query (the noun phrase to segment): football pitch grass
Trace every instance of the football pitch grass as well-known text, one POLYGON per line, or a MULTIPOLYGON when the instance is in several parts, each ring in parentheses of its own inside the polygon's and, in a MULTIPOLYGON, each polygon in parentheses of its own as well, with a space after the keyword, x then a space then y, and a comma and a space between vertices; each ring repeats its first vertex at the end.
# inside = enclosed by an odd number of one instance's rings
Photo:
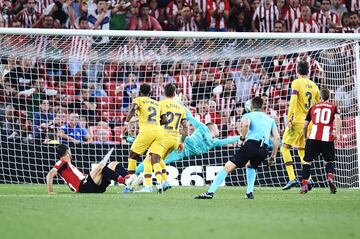
POLYGON ((161 239, 216 238, 225 239, 229 238, 254 239, 260 238, 275 239, 285 238, 290 239, 300 238, 305 239, 315 238, 334 239, 360 238, 360 190, 354 189, 340 189, 337 195, 330 195, 328 189, 317 188, 305 195, 300 195, 297 188, 285 192, 278 188, 255 188, 255 200, 248 200, 244 198, 245 188, 233 187, 221 187, 213 200, 194 200, 193 196, 206 191, 205 187, 175 187, 162 195, 152 194, 118 194, 122 187, 110 187, 105 194, 75 194, 70 192, 66 186, 55 186, 56 195, 47 195, 45 185, 0 185, 0 239, 31 238, 60 238, 69 239, 82 238, 89 239, 132 238, 161 239))

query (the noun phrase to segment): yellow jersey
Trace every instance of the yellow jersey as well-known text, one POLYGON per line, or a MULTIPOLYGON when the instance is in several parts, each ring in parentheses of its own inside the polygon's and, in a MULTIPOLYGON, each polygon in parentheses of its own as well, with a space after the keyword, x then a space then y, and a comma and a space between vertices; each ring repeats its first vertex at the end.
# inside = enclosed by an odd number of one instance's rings
POLYGON ((180 103, 175 100, 171 99, 166 99, 159 102, 161 106, 164 115, 165 114, 166 114, 168 121, 168 123, 164 125, 164 127, 165 133, 178 137, 179 137, 180 132, 180 124, 182 120, 186 119, 186 113, 183 107, 180 103))
POLYGON ((157 130, 161 129, 160 124, 160 116, 165 113, 162 112, 161 107, 158 101, 154 100, 149 97, 138 97, 134 99, 132 103, 138 105, 138 108, 136 112, 139 120, 139 132, 144 131, 157 130))
MULTIPOLYGON (((320 94, 318 86, 314 82, 307 78, 300 78, 293 81, 292 86, 292 90, 291 95, 297 95, 297 101, 290 100, 290 103, 288 115, 288 119, 292 119, 294 123, 295 122, 299 123, 303 123, 306 117, 307 112, 314 104, 320 101, 320 94)), ((293 98, 293 96, 290 97, 293 98)))

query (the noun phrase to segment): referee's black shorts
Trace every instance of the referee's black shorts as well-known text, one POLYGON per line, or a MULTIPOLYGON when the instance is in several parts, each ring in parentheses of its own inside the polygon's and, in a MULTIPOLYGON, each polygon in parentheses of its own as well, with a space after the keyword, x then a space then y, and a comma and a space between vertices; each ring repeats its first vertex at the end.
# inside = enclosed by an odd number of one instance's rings
POLYGON ((307 162, 311 162, 321 154, 322 154, 325 161, 334 161, 335 159, 335 149, 334 142, 328 142, 316 140, 308 139, 306 142, 305 148, 305 152, 304 161, 307 162))
POLYGON ((234 163, 236 166, 240 168, 245 167, 245 165, 249 162, 254 169, 257 169, 258 167, 267 157, 268 155, 267 146, 265 143, 261 148, 261 142, 254 140, 247 140, 236 152, 234 156, 230 161, 234 163))
POLYGON ((79 189, 79 192, 82 193, 103 193, 105 192, 107 187, 109 186, 111 182, 107 179, 103 177, 101 182, 100 185, 97 185, 93 180, 90 175, 85 176, 87 177, 81 182, 79 189))

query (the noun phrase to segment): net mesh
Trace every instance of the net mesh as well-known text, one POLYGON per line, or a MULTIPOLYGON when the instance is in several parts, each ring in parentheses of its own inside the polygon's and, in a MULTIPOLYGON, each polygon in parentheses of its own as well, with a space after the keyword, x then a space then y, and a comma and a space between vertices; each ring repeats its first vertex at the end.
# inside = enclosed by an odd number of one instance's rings
MULTIPOLYGON (((310 40, 230 39, 110 37, 107 44, 98 44, 100 37, 88 36, 8 35, 0 35, 1 119, 1 140, 0 183, 43 183, 45 175, 56 161, 55 143, 62 142, 71 144, 75 160, 74 164, 87 174, 92 164, 98 162, 111 146, 117 147, 111 159, 123 162, 126 168, 129 147, 137 132, 136 120, 123 132, 123 121, 132 100, 138 93, 140 84, 144 82, 151 83, 153 97, 158 100, 162 99, 163 87, 168 82, 174 82, 183 96, 182 101, 202 123, 215 122, 220 130, 220 139, 238 135, 237 131, 246 100, 254 96, 264 96, 267 104, 266 110, 278 123, 281 136, 285 130, 286 115, 290 94, 291 83, 296 77, 296 63, 301 59, 307 60, 312 68, 309 76, 319 87, 326 86, 331 90, 331 98, 340 106, 342 119, 341 138, 337 143, 336 181, 340 187, 359 187, 356 139, 356 125, 357 97, 355 87, 356 72, 355 55, 355 41, 343 40, 310 40)), ((210 183, 217 171, 234 153, 236 145, 226 145, 199 156, 184 159, 170 165, 169 178, 174 185, 202 185, 210 183)), ((286 184, 287 176, 279 154, 276 167, 272 168, 261 166, 258 170, 257 184, 264 186, 280 186, 286 184)), ((244 185, 246 181, 243 170, 239 169, 226 180, 226 185, 244 185)), ((320 186, 324 185, 325 179, 321 160, 317 160, 313 169, 313 177, 320 186)), ((297 170, 301 169, 300 160, 293 151, 297 170)))

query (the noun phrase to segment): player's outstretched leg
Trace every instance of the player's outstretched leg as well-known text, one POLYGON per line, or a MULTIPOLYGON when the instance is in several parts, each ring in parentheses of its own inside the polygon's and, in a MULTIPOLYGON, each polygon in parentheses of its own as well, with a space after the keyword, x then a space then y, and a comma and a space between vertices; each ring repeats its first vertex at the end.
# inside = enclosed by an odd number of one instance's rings
POLYGON ((150 155, 147 155, 143 162, 144 168, 144 183, 143 181, 144 188, 138 192, 143 192, 150 193, 153 191, 152 186, 152 168, 151 159, 150 155))
POLYGON ((333 162, 330 161, 330 162, 325 161, 325 170, 327 175, 327 179, 330 190, 330 191, 332 194, 336 194, 337 190, 337 188, 334 182, 334 167, 333 162))
POLYGON ((160 160, 160 165, 162 169, 162 187, 164 192, 168 190, 169 189, 171 189, 171 186, 167 179, 167 175, 166 166, 165 162, 162 160, 160 160))
POLYGON ((228 174, 232 172, 237 167, 233 162, 229 161, 225 164, 225 165, 223 169, 222 168, 216 176, 208 191, 199 195, 193 198, 196 199, 212 199, 214 195, 214 194, 219 187, 224 181, 228 174))
POLYGON ((309 191, 309 180, 311 172, 311 162, 304 162, 302 170, 302 179, 300 193, 305 194, 309 191))
POLYGON ((246 199, 254 199, 254 197, 253 193, 254 187, 256 176, 256 171, 251 165, 247 165, 246 170, 247 184, 246 195, 246 199))
POLYGON ((281 189, 285 190, 288 190, 293 187, 299 184, 298 180, 295 176, 292 157, 291 155, 289 146, 285 145, 283 145, 280 151, 281 151, 282 157, 284 161, 285 167, 288 174, 289 180, 289 182, 281 189))

